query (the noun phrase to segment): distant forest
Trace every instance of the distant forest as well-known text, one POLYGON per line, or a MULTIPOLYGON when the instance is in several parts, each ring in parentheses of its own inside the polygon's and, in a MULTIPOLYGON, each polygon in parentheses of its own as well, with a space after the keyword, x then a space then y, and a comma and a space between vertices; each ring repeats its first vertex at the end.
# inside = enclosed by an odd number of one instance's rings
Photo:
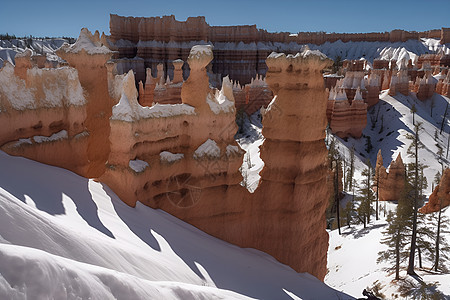
POLYGON ((0 40, 9 40, 9 41, 14 39, 33 40, 37 40, 54 39, 59 38, 67 40, 69 43, 73 43, 77 40, 75 38, 71 37, 61 36, 63 37, 47 37, 49 36, 41 37, 36 37, 31 35, 22 37, 16 37, 15 35, 11 35, 7 33, 5 34, 0 34, 0 40))

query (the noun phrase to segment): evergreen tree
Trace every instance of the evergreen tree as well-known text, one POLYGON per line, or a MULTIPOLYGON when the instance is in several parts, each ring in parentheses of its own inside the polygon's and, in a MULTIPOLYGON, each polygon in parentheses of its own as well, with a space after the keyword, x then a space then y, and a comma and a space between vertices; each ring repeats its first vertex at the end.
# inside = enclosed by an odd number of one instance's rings
POLYGON ((387 245, 388 249, 384 251, 380 251, 378 256, 377 262, 386 261, 393 263, 393 267, 389 268, 389 270, 395 270, 395 279, 399 280, 399 276, 400 266, 403 261, 407 258, 408 252, 405 247, 408 243, 407 239, 409 234, 409 230, 405 224, 405 220, 399 216, 398 207, 397 210, 397 214, 395 214, 391 211, 388 213, 387 218, 388 225, 387 229, 383 232, 384 236, 380 243, 387 245))
POLYGON ((412 163, 413 179, 413 198, 412 207, 413 209, 412 226, 411 242, 410 251, 409 262, 407 272, 410 275, 415 275, 414 266, 414 262, 416 246, 417 238, 417 214, 419 202, 419 190, 422 185, 420 183, 419 171, 420 171, 419 159, 419 155, 418 150, 424 147, 420 140, 419 135, 422 129, 421 123, 416 123, 418 124, 414 124, 415 135, 407 134, 406 138, 412 141, 407 151, 408 155, 414 158, 414 162, 412 163))
POLYGON ((348 189, 346 190, 351 191, 352 189, 354 172, 355 154, 354 146, 352 146, 352 148, 350 150, 350 156, 349 167, 347 177, 347 181, 348 189))
POLYGON ((361 196, 357 198, 359 198, 360 204, 357 210, 358 214, 364 225, 364 229, 370 221, 370 217, 372 210, 371 204, 374 198, 373 192, 371 188, 372 168, 369 160, 367 163, 368 167, 362 171, 362 175, 364 178, 362 186, 360 188, 360 192, 361 196))

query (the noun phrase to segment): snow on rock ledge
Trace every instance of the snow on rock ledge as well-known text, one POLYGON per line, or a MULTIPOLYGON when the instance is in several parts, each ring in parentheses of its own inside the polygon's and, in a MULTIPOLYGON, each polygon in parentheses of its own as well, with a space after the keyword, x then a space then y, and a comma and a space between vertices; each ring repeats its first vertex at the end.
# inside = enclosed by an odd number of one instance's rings
POLYGON ((183 157, 184 159, 184 154, 180 153, 173 153, 168 151, 164 151, 160 153, 160 161, 162 162, 169 163, 173 163, 182 159, 183 157))
POLYGON ((130 160, 129 163, 129 167, 134 171, 137 173, 141 173, 141 172, 145 171, 146 168, 150 166, 149 165, 147 162, 137 159, 133 160, 130 160))
POLYGON ((177 116, 182 115, 195 115, 195 108, 186 104, 156 104, 150 107, 143 107, 138 103, 137 98, 138 94, 135 85, 135 78, 132 70, 131 69, 123 79, 122 86, 122 94, 118 104, 115 105, 112 109, 112 113, 111 120, 119 120, 128 122, 132 122, 147 118, 160 118, 177 116))
POLYGON ((103 45, 100 39, 99 32, 97 31, 93 34, 86 28, 83 27, 77 40, 73 45, 69 45, 65 43, 65 44, 59 49, 68 53, 80 53, 83 49, 87 53, 92 55, 95 54, 110 54, 114 53, 110 49, 103 45))
POLYGON ((220 149, 217 144, 214 140, 208 139, 207 141, 198 147, 194 153, 193 157, 196 159, 201 159, 206 157, 211 158, 220 158, 221 153, 220 149))

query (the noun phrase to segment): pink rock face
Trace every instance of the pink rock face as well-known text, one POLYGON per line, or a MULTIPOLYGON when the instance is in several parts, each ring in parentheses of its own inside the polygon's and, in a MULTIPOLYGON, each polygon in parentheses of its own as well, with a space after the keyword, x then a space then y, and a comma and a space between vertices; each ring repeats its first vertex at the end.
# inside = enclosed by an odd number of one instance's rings
POLYGON ((446 207, 450 205, 450 169, 446 168, 438 186, 437 185, 432 194, 430 195, 428 203, 423 207, 419 209, 420 212, 425 214, 439 211, 441 209, 446 207))
POLYGON ((192 50, 188 62, 192 72, 182 87, 182 104, 171 106, 172 114, 160 115, 157 110, 163 106, 143 108, 137 103, 132 73, 128 74, 123 84, 124 92, 118 105, 114 107, 111 122, 111 151, 108 161, 108 168, 100 180, 106 183, 127 203, 133 206, 138 201, 155 208, 160 208, 212 235, 242 247, 252 247, 266 252, 300 272, 308 272, 321 279, 326 275, 327 234, 325 230, 325 209, 327 202, 324 132, 326 121, 326 97, 320 70, 331 63, 329 59, 314 53, 304 53, 295 57, 281 55, 268 58, 270 85, 278 94, 277 100, 266 110, 264 120, 264 133, 267 138, 260 153, 266 163, 262 176, 261 186, 252 194, 239 184, 242 179, 239 169, 242 163, 242 152, 234 140, 236 129, 232 84, 224 79, 221 91, 211 91, 207 85, 208 79, 205 68, 212 57, 209 47, 192 50))
POLYGON ((74 45, 59 48, 57 54, 68 62, 70 66, 77 69, 81 85, 85 91, 87 96, 86 115, 85 125, 89 133, 88 140, 88 158, 90 162, 88 171, 84 176, 91 178, 99 177, 105 171, 105 162, 107 159, 110 151, 109 146, 109 130, 110 132, 109 119, 111 112, 112 100, 109 95, 106 62, 111 58, 114 53, 104 46, 100 40, 98 31, 93 34, 85 28, 83 28, 77 41, 74 45))
MULTIPOLYGON (((111 49, 119 51, 119 57, 133 58, 137 56, 145 59, 145 67, 155 68, 158 63, 164 63, 170 68, 170 63, 179 58, 186 60, 189 54, 189 43, 203 41, 214 46, 214 58, 212 71, 217 74, 228 75, 230 79, 238 81, 244 85, 249 83, 258 74, 264 74, 268 70, 263 60, 273 51, 278 51, 272 43, 285 43, 289 52, 297 52, 301 45, 310 44, 321 44, 340 40, 344 42, 355 41, 379 41, 402 42, 412 39, 416 40, 429 37, 440 38, 442 30, 434 30, 422 32, 411 32, 400 30, 378 33, 359 33, 353 34, 341 33, 303 32, 293 35, 286 33, 270 33, 253 25, 231 26, 211 26, 206 22, 205 17, 190 17, 185 21, 177 21, 174 16, 154 17, 147 18, 137 17, 124 17, 110 14, 110 38, 112 42, 111 49)), ((446 31, 443 27, 442 32, 446 31)))
POLYGON ((404 187, 405 173, 405 168, 400 154, 398 155, 396 160, 391 162, 388 173, 383 165, 381 154, 381 152, 378 152, 377 160, 376 169, 375 171, 379 179, 379 201, 397 201, 401 199, 401 195, 403 191, 404 187))
POLYGON ((78 79, 78 73, 75 69, 66 67, 57 69, 40 69, 36 67, 29 69, 23 68, 23 64, 19 67, 21 71, 17 73, 12 65, 7 62, 0 72, 0 146, 2 150, 11 155, 18 155, 52 165, 63 167, 84 176, 88 167, 87 150, 87 132, 85 126, 86 116, 86 101, 84 97, 82 88, 78 79))

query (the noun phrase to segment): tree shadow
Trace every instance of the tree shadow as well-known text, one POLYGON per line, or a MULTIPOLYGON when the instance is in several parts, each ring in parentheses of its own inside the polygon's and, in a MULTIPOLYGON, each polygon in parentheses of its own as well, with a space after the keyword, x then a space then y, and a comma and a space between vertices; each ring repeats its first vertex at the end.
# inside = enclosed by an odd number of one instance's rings
POLYGON ((64 195, 70 198, 73 202, 79 215, 92 227, 113 239, 114 236, 109 229, 104 226, 98 216, 98 208, 93 200, 88 188, 88 179, 84 178, 80 176, 76 176, 71 172, 61 168, 45 165, 20 157, 11 157, 0 150, 0 180, 2 188, 26 204, 29 197, 34 203, 36 208, 51 215, 61 215, 66 214, 65 208, 63 204, 63 199, 64 195), (52 172, 48 172, 48 168, 53 168, 52 172))

